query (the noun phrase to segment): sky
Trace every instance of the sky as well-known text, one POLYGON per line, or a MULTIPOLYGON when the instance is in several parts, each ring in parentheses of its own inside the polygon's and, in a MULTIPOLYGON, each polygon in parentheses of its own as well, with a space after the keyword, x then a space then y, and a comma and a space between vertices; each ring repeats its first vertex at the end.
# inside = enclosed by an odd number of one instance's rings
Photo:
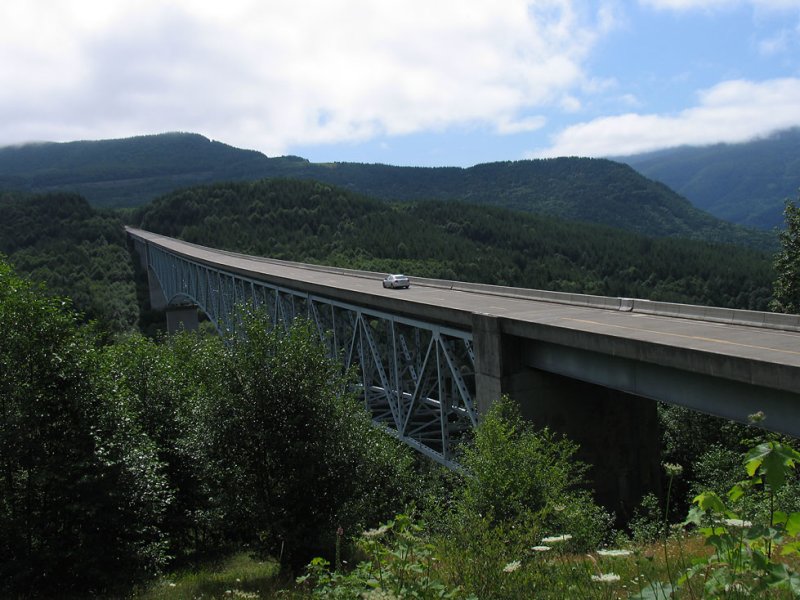
POLYGON ((175 131, 194 132, 237 147, 258 150, 270 156, 295 154, 316 162, 348 161, 423 166, 468 166, 487 162, 561 156, 620 156, 671 147, 747 141, 800 124, 800 0, 224 0, 8 0, 0 4, 0 147, 30 142, 108 139, 175 131))

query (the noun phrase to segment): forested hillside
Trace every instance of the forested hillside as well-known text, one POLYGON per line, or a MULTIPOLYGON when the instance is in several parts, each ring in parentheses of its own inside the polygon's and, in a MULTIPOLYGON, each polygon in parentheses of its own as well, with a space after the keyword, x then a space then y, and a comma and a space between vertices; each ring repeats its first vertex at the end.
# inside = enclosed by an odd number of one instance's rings
POLYGON ((75 306, 88 319, 97 319, 106 330, 114 332, 128 331, 136 325, 138 312, 132 262, 128 252, 122 223, 118 216, 92 208, 85 199, 68 192, 33 196, 6 194, 0 195, 0 253, 7 255, 19 271, 46 285, 49 293, 72 298, 75 306))
POLYGON ((769 256, 752 250, 669 238, 652 239, 604 226, 582 224, 548 217, 454 202, 385 203, 324 184, 291 180, 269 180, 251 183, 233 183, 199 187, 170 194, 137 211, 133 219, 138 227, 213 247, 280 258, 389 272, 403 271, 413 275, 534 288, 616 296, 627 296, 740 308, 767 309, 773 277, 769 256))
POLYGON ((739 144, 720 144, 704 147, 684 147, 627 157, 621 159, 646 176, 663 182, 687 198, 698 207, 722 219, 747 226, 768 229, 783 226, 782 211, 786 200, 795 198, 800 187, 800 127, 779 133, 767 138, 739 144))
POLYGON ((164 193, 193 185, 224 181, 256 180, 263 178, 286 177, 320 181, 385 200, 403 201, 424 199, 455 200, 502 207, 622 228, 652 236, 675 236, 772 248, 774 236, 737 228, 699 210, 665 186, 646 179, 626 165, 606 160, 571 158, 491 163, 468 168, 426 168, 350 163, 317 164, 298 157, 269 158, 258 152, 242 150, 192 134, 175 133, 116 140, 32 145, 0 148, 0 188, 39 191, 58 189, 76 191, 98 206, 134 206, 143 204, 164 193))
POLYGON ((140 205, 159 195, 183 186, 212 181, 255 178, 260 177, 266 157, 261 153, 239 149, 192 134, 173 133, 160 135, 140 136, 126 139, 33 144, 0 148, 0 190, 6 189, 42 192, 53 190, 66 190, 80 193, 94 205, 119 207, 140 205))

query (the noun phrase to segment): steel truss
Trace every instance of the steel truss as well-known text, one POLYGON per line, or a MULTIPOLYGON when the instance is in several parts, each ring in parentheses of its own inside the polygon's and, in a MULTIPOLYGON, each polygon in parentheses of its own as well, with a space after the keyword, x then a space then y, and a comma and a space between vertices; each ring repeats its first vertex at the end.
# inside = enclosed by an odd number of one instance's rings
POLYGON ((385 425, 391 433, 421 452, 444 464, 453 466, 454 448, 463 433, 476 425, 474 352, 471 333, 366 308, 253 279, 193 261, 148 244, 148 264, 170 304, 192 303, 201 308, 221 334, 236 330, 236 306, 260 308, 267 312, 272 326, 278 325, 288 329, 296 317, 307 318, 312 322, 329 356, 340 360, 345 371, 355 367, 359 373, 358 391, 376 423, 385 425))

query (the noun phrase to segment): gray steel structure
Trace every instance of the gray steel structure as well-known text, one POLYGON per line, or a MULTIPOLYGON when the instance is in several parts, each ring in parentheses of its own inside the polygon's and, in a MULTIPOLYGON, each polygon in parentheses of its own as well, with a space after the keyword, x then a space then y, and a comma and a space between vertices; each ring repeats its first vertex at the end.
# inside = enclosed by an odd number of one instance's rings
MULTIPOLYGON (((358 367, 365 401, 379 422, 389 424, 399 437, 446 464, 453 460, 453 443, 503 393, 518 401, 524 416, 567 435, 581 445, 584 460, 592 462, 595 491, 609 507, 620 498, 627 507, 635 506, 642 493, 658 486, 658 441, 655 399, 745 423, 759 409, 767 415, 761 426, 800 438, 800 316, 584 295, 415 278, 409 290, 383 290, 381 274, 271 260, 207 248, 138 230, 128 230, 152 276, 151 295, 164 287, 161 305, 198 304, 223 331, 235 326, 231 310, 237 301, 265 306, 275 322, 287 323, 297 314, 307 315, 316 323, 321 338, 345 365, 358 367)), ((196 309, 168 311, 168 323, 182 316, 196 319, 196 309)))
POLYGON ((330 357, 340 360, 346 371, 356 366, 358 373, 358 389, 375 422, 384 425, 401 440, 437 461, 452 467, 454 444, 463 433, 476 425, 474 358, 471 333, 425 321, 404 317, 253 278, 186 257, 150 243, 145 248, 139 247, 151 275, 151 286, 156 282, 168 305, 197 305, 206 315, 221 335, 234 333, 237 326, 237 309, 261 309, 268 315, 270 325, 289 328, 298 316, 312 321, 330 357))

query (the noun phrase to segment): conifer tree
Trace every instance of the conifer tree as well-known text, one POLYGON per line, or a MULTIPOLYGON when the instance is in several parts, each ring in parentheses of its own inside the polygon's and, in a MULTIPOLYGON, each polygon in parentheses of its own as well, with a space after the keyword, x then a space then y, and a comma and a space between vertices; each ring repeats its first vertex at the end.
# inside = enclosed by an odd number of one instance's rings
POLYGON ((773 289, 773 300, 771 304, 772 311, 796 314, 800 312, 800 208, 792 201, 787 201, 784 211, 786 228, 779 232, 780 248, 774 259, 774 264, 777 276, 773 289))

